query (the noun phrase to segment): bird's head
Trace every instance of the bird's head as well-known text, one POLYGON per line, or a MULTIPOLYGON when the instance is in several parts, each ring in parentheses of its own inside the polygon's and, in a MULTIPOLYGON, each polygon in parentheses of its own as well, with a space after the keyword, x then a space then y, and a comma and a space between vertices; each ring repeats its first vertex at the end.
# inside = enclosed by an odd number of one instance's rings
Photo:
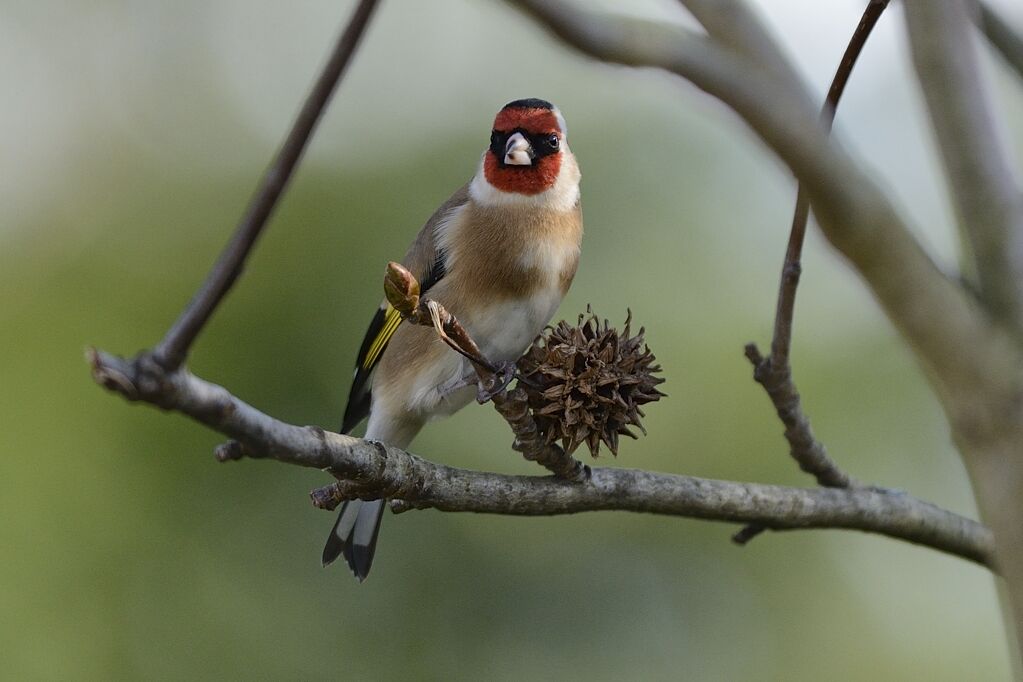
POLYGON ((473 182, 472 192, 487 203, 509 204, 526 200, 530 203, 548 203, 573 205, 578 198, 579 170, 567 145, 565 121, 558 109, 548 102, 540 99, 524 99, 510 102, 499 111, 494 121, 489 146, 484 153, 480 170, 473 182))

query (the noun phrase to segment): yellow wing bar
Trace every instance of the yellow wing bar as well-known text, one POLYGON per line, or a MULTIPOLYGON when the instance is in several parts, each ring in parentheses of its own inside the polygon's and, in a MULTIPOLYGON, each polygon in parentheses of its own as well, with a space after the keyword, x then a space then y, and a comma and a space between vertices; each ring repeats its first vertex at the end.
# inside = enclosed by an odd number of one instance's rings
POLYGON ((396 330, 402 321, 401 314, 388 303, 384 321, 380 331, 372 342, 365 356, 362 360, 361 366, 364 370, 368 370, 373 367, 396 330))

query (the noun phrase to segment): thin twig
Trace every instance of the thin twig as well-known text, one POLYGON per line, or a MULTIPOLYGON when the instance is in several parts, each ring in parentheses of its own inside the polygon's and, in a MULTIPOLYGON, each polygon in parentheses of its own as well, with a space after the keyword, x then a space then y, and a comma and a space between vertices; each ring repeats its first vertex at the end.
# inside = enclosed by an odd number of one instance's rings
POLYGON ((319 120, 359 44, 378 0, 360 0, 277 155, 262 177, 255 193, 234 232, 202 286, 153 352, 155 359, 166 368, 175 369, 183 365, 193 342, 242 271, 247 257, 261 233, 288 183, 319 120))
MULTIPOLYGON (((754 379, 763 386, 785 427, 785 436, 790 446, 790 453, 803 471, 814 476, 819 484, 826 487, 847 487, 853 482, 828 455, 825 447, 813 434, 809 419, 802 408, 800 396, 792 375, 790 359, 795 299, 802 269, 801 257, 810 211, 810 202, 804 187, 800 184, 780 281, 770 357, 764 358, 754 343, 746 345, 746 356, 754 366, 754 379)), ((870 0, 850 40, 837 69, 821 111, 821 126, 830 131, 838 105, 859 56, 874 27, 888 4, 888 0, 870 0)), ((733 541, 742 546, 764 531, 762 527, 747 526, 733 536, 733 541)))
POLYGON ((809 489, 716 480, 619 468, 595 468, 584 485, 550 476, 514 476, 460 469, 426 461, 398 448, 313 428, 284 423, 241 401, 220 386, 202 380, 183 368, 169 372, 146 356, 129 361, 95 350, 88 353, 95 381, 131 400, 137 400, 185 414, 238 442, 217 448, 218 459, 269 458, 290 464, 326 470, 345 481, 315 494, 313 503, 328 508, 346 499, 399 499, 402 509, 418 508, 524 516, 547 516, 599 510, 620 510, 740 523, 752 522, 775 529, 841 528, 884 535, 952 554, 995 570, 992 533, 982 525, 902 492, 867 488, 844 489, 809 489))
POLYGON ((588 479, 590 469, 557 445, 548 443, 542 436, 529 408, 525 391, 518 387, 509 391, 507 385, 511 376, 486 358, 473 338, 460 322, 438 302, 420 297, 420 285, 412 273, 399 263, 389 262, 384 281, 385 295, 389 303, 409 322, 434 328, 438 335, 447 345, 470 361, 477 375, 483 399, 491 401, 499 414, 506 420, 516 437, 512 448, 523 454, 524 458, 542 465, 559 478, 578 482, 588 479))
MULTIPOLYGON (((804 188, 800 182, 781 279, 772 343, 771 361, 774 367, 788 366, 791 345, 795 298, 801 272, 801 255, 810 213, 810 203, 804 188)), ((826 97, 821 113, 821 122, 826 131, 831 129, 839 102, 858 59, 866 42, 890 0, 871 0, 864 12, 845 50, 826 97)))

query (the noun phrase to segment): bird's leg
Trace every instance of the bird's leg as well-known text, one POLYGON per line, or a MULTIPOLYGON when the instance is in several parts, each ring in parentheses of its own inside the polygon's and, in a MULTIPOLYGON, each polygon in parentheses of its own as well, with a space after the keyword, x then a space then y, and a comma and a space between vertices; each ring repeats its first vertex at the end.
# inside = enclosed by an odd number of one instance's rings
POLYGON ((510 383, 515 378, 516 370, 516 363, 512 361, 498 363, 496 366, 498 371, 485 377, 481 377, 478 383, 477 394, 477 403, 483 404, 489 401, 496 395, 505 390, 510 383))
POLYGON ((476 386, 479 380, 478 376, 474 371, 470 370, 458 379, 452 380, 441 386, 437 389, 439 394, 442 399, 446 399, 456 392, 471 386, 476 386))

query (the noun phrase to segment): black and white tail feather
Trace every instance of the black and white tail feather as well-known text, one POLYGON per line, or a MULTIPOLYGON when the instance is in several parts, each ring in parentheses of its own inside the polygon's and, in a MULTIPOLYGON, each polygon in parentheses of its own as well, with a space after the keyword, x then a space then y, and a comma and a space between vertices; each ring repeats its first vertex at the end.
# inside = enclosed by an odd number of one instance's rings
MULTIPOLYGON (((366 578, 371 567, 386 500, 352 500, 343 505, 323 550, 322 561, 326 567, 341 555, 360 582, 366 578)), ((402 323, 400 314, 385 301, 376 312, 368 328, 358 354, 355 372, 342 424, 341 433, 348 433, 370 414, 372 403, 372 376, 394 334, 402 323)), ((433 229, 451 210, 464 204, 468 198, 468 187, 463 187, 437 210, 421 231, 417 244, 421 253, 428 256, 424 263, 412 263, 407 255, 404 263, 420 281, 421 293, 425 293, 447 274, 444 251, 433 246, 433 229)), ((399 447, 407 447, 415 431, 385 429, 385 433, 367 433, 365 438, 384 441, 399 447)))
POLYGON ((336 560, 338 556, 343 556, 348 566, 360 582, 368 576, 372 563, 384 509, 385 499, 369 501, 354 500, 344 503, 324 548, 322 560, 324 567, 336 560))

